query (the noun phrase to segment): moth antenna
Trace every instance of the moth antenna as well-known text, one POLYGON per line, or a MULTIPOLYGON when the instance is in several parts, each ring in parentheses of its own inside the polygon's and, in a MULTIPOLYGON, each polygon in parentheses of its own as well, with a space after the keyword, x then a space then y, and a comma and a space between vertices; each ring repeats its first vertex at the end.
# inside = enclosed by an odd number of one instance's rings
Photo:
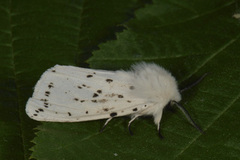
POLYGON ((112 116, 111 118, 107 119, 100 131, 100 133, 103 132, 103 131, 108 123, 109 123, 110 120, 112 120, 112 116))
POLYGON ((198 130, 202 133, 204 132, 197 126, 197 125, 193 120, 188 112, 185 108, 175 101, 171 101, 175 104, 176 104, 177 107, 182 111, 189 122, 198 130))
POLYGON ((206 72, 204 75, 200 77, 197 81, 190 85, 180 90, 180 94, 181 93, 193 87, 203 80, 207 74, 206 72))

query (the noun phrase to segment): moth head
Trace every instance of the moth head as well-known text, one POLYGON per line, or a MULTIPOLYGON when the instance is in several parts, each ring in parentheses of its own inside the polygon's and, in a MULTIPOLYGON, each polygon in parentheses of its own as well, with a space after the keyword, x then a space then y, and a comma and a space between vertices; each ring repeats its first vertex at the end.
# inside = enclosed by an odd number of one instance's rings
POLYGON ((174 77, 170 74, 166 75, 168 76, 162 77, 161 78, 160 82, 163 82, 163 86, 161 87, 162 91, 161 94, 161 98, 162 96, 165 101, 166 99, 165 103, 168 103, 173 104, 170 102, 174 101, 179 102, 181 101, 181 95, 177 85, 177 83, 174 77))

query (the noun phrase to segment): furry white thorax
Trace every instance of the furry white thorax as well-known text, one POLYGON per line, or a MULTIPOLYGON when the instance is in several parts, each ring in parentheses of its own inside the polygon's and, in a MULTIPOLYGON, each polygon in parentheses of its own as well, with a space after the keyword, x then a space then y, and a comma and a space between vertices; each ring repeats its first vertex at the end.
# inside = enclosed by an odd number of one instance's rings
POLYGON ((146 63, 142 62, 132 66, 132 71, 126 71, 128 72, 122 71, 117 72, 122 76, 124 77, 128 77, 129 81, 134 87, 134 88, 131 92, 131 94, 136 96, 137 98, 146 99, 146 102, 153 102, 155 105, 149 108, 142 113, 138 114, 145 115, 153 115, 155 123, 158 124, 161 119, 162 113, 163 108, 172 100, 178 102, 181 100, 181 96, 178 90, 176 79, 171 75, 172 74, 163 68, 155 64, 151 63, 146 63))

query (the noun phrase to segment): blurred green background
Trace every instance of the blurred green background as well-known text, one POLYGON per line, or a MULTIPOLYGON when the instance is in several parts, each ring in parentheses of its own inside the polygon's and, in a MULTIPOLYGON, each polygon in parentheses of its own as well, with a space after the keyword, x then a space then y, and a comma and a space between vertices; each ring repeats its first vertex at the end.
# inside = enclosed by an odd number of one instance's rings
POLYGON ((152 159, 240 159, 240 134, 239 130, 240 102, 240 20, 232 15, 240 13, 238 0, 151 0, 41 0, 0 0, 0 159, 16 160, 29 159, 50 160, 57 159, 61 160, 90 159, 124 159, 129 160, 152 159), (116 118, 110 122, 102 134, 98 132, 106 120, 76 123, 42 123, 34 121, 27 117, 25 110, 26 102, 33 92, 33 88, 43 72, 56 64, 72 65, 81 67, 110 70, 127 69, 134 63, 139 61, 154 62, 171 71, 178 81, 181 88, 193 82, 205 73, 209 74, 199 85, 183 94, 183 99, 181 103, 189 112, 198 125, 204 130, 204 134, 200 133, 190 125, 180 111, 174 108, 174 112, 164 111, 161 127, 164 140, 159 139, 155 126, 151 117, 144 117, 139 119, 131 125, 135 136, 130 136, 127 129, 128 117, 116 118))

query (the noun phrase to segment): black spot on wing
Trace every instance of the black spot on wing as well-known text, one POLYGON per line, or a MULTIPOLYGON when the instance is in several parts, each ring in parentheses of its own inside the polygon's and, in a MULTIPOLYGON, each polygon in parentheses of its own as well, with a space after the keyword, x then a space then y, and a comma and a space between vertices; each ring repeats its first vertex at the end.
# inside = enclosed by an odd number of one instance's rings
POLYGON ((115 112, 113 112, 109 114, 111 115, 109 116, 113 117, 117 116, 117 113, 115 112))
POLYGON ((97 103, 97 100, 91 100, 92 102, 97 103))
POLYGON ((52 82, 50 82, 48 86, 49 90, 50 89, 54 87, 52 82))
POLYGON ((87 84, 82 84, 82 87, 90 88, 90 86, 85 85, 87 84))
POLYGON ((110 83, 114 81, 111 79, 106 79, 106 82, 110 83))
POLYGON ((36 109, 35 112, 39 113, 38 109, 37 111, 36 109))
POLYGON ((50 104, 45 102, 44 105, 45 108, 48 108, 49 105, 50 104))
POLYGON ((79 101, 82 103, 86 101, 84 100, 79 101))
POLYGON ((104 99, 100 99, 99 101, 98 99, 98 102, 103 103, 107 102, 109 100, 104 99))
POLYGON ((111 94, 106 94, 105 97, 113 97, 117 95, 118 94, 113 93, 111 94))
POLYGON ((72 113, 68 112, 68 115, 71 116, 71 114, 72 113))
POLYGON ((40 112, 44 112, 44 110, 40 108, 38 109, 40 112))
POLYGON ((32 114, 35 116, 37 116, 37 114, 32 114))
POLYGON ((49 100, 45 99, 42 99, 39 101, 44 101, 45 102, 49 100))
POLYGON ((52 70, 52 72, 56 72, 56 70, 52 70))
POLYGON ((101 94, 102 92, 102 90, 97 90, 97 93, 101 94))
POLYGON ((85 77, 89 78, 93 77, 93 75, 88 75, 85 77))
POLYGON ((134 90, 136 88, 134 86, 130 86, 129 88, 130 90, 134 90))
POLYGON ((87 114, 88 114, 88 111, 84 112, 87 114))
POLYGON ((139 109, 135 108, 134 107, 133 111, 137 111, 139 109))
POLYGON ((110 110, 107 108, 102 109, 106 112, 110 110))
POLYGON ((49 97, 50 93, 49 91, 45 91, 45 96, 49 97))
POLYGON ((75 102, 76 101, 80 100, 78 98, 74 98, 75 102))
POLYGON ((129 100, 126 101, 129 103, 131 103, 131 101, 129 100))
POLYGON ((82 89, 82 87, 80 86, 77 87, 80 89, 82 89))
POLYGON ((125 96, 121 95, 118 95, 118 98, 123 98, 125 96))
POLYGON ((98 97, 98 95, 99 94, 95 93, 93 94, 93 98, 98 97))

